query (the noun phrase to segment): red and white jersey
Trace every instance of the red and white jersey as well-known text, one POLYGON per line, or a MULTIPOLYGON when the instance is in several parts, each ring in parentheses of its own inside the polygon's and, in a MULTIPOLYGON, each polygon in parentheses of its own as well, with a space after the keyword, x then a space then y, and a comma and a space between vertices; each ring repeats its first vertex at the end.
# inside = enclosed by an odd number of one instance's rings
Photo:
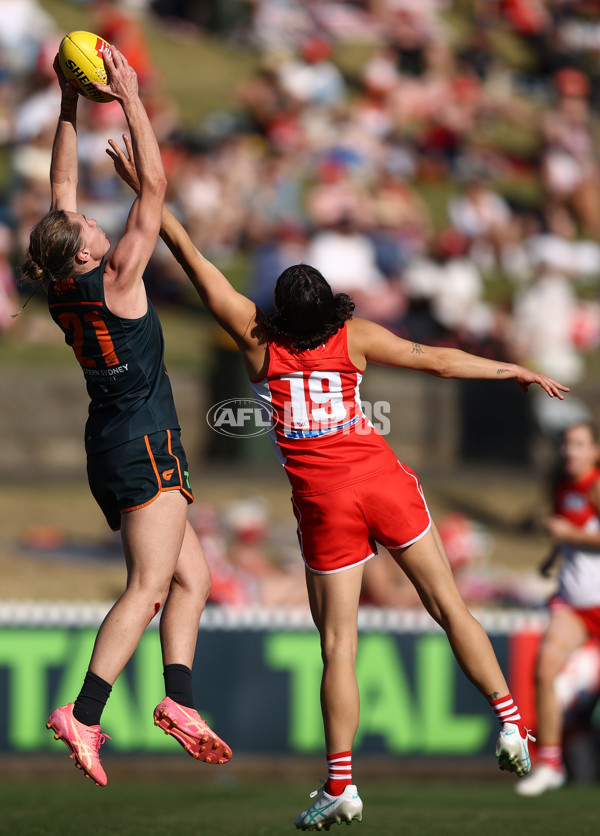
MULTIPOLYGON (((584 609, 600 606, 600 548, 589 548, 567 543, 561 543, 561 551, 563 562, 560 573, 558 595, 574 607, 584 609)), ((590 500, 589 493, 592 486, 600 477, 600 469, 596 468, 579 479, 563 478, 557 484, 554 497, 554 513, 565 518, 575 525, 589 532, 596 532, 600 530, 600 521, 597 508, 590 500)))
POLYGON ((318 494, 356 482, 394 464, 398 459, 378 431, 373 426, 363 412, 359 389, 363 373, 350 361, 347 344, 347 327, 345 323, 327 342, 314 349, 297 352, 283 342, 269 342, 269 361, 266 376, 251 383, 256 398, 272 411, 274 425, 270 435, 278 456, 286 470, 294 492, 304 494, 318 494))

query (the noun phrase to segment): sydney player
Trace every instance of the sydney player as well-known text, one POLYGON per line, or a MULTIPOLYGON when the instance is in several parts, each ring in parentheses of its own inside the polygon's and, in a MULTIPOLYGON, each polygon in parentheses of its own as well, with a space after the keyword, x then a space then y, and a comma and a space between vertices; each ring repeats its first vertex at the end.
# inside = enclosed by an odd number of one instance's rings
POLYGON ((539 649, 536 674, 537 732, 538 753, 535 767, 527 777, 514 788, 522 796, 536 796, 564 785, 566 781, 562 747, 563 714, 555 688, 555 680, 572 653, 589 638, 600 639, 600 451, 596 427, 590 423, 579 423, 564 430, 561 448, 562 474, 554 487, 554 511, 545 524, 555 546, 550 557, 540 569, 546 575, 555 559, 562 559, 557 592, 550 602, 550 621, 539 649))
MULTIPOLYGON (((524 390, 535 382, 552 397, 560 397, 567 388, 542 374, 517 365, 494 362, 453 349, 433 348, 405 341, 372 322, 353 317, 353 303, 346 294, 334 295, 324 276, 304 263, 287 268, 277 279, 274 297, 276 312, 265 317, 252 301, 235 290, 220 271, 199 253, 180 223, 163 207, 161 235, 186 272, 210 312, 237 343, 255 394, 275 416, 272 437, 277 453, 289 477, 312 614, 320 634, 323 662, 321 697, 328 765, 328 781, 315 795, 315 802, 296 818, 296 827, 305 830, 321 829, 337 821, 361 820, 363 805, 352 779, 352 747, 359 720, 359 697, 355 670, 358 607, 364 565, 376 552, 375 540, 383 543, 414 584, 426 608, 446 632, 455 655, 466 675, 488 700, 501 725, 496 749, 500 767, 524 775, 529 769, 528 734, 484 629, 467 609, 457 589, 441 541, 432 522, 417 476, 405 465, 400 463, 381 435, 369 424, 360 407, 359 385, 368 362, 417 370, 445 378, 482 378, 501 381, 512 379, 524 390)), ((131 143, 125 136, 125 152, 111 140, 109 152, 119 173, 135 190, 139 189, 131 143)))
POLYGON ((50 314, 63 331, 82 368, 90 400, 85 436, 89 485, 111 528, 121 532, 127 570, 127 587, 100 626, 84 683, 75 701, 53 711, 47 724, 70 750, 77 765, 100 786, 108 782, 98 754, 106 735, 101 733, 100 718, 114 683, 133 653, 148 623, 162 609, 160 632, 167 695, 154 712, 155 723, 178 740, 192 756, 210 763, 224 763, 232 756, 229 748, 202 720, 194 707, 191 673, 199 622, 210 588, 210 574, 204 554, 187 519, 187 504, 193 500, 170 383, 165 369, 162 330, 156 312, 146 296, 142 276, 158 237, 166 182, 158 145, 138 92, 137 75, 117 48, 104 53, 109 85, 95 85, 120 101, 130 131, 138 165, 139 191, 130 210, 124 234, 113 249, 96 221, 80 213, 77 206, 77 90, 64 77, 57 58, 54 65, 61 89, 61 107, 51 158, 51 211, 32 229, 23 276, 47 289, 50 314))

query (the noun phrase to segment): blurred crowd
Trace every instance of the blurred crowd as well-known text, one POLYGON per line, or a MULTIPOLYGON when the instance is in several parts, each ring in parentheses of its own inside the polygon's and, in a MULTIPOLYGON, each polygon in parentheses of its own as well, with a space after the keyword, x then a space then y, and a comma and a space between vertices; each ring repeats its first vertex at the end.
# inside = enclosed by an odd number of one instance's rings
MULTIPOLYGON (((597 55, 600 48, 600 4, 592 0, 357 0, 350 2, 282 0, 193 0, 165 3, 155 0, 77 0, 92 11, 97 32, 121 48, 138 71, 144 97, 163 151, 169 182, 168 201, 202 250, 225 270, 242 256, 245 289, 263 308, 270 308, 274 280, 284 266, 302 260, 318 266, 336 290, 352 293, 359 312, 412 340, 453 345, 529 363, 570 385, 584 376, 584 355, 600 344, 600 315, 594 297, 600 271, 600 190, 595 136, 599 108, 597 55), (167 94, 144 37, 143 20, 153 16, 176 38, 219 37, 257 57, 256 70, 237 87, 235 103, 191 127, 182 125, 176 104, 167 94)), ((19 262, 31 225, 48 208, 48 163, 59 99, 51 63, 62 34, 35 0, 0 0, 3 24, 0 34, 0 135, 6 161, 0 219, 0 328, 9 327, 15 302, 10 265, 19 262)), ((121 133, 119 106, 83 104, 80 119, 83 210, 111 232, 120 230, 130 202, 104 153, 107 137, 121 133)), ((186 298, 185 282, 160 245, 147 276, 150 292, 161 301, 179 304, 186 298)))
MULTIPOLYGON (((596 141, 600 104, 600 3, 596 0, 171 0, 72 0, 93 14, 95 31, 120 48, 138 72, 141 89, 162 150, 169 183, 167 200, 200 249, 226 272, 242 263, 242 288, 268 311, 277 274, 288 265, 304 260, 320 269, 336 290, 352 294, 358 314, 376 320, 410 340, 455 346, 534 366, 569 385, 585 376, 585 354, 600 347, 600 308, 595 300, 600 277, 600 176, 596 141), (215 37, 256 58, 256 69, 236 87, 235 100, 191 126, 184 123, 149 50, 143 23, 150 18, 187 43, 215 37)), ((32 225, 49 209, 49 158, 60 99, 52 64, 63 33, 36 0, 0 0, 0 189, 0 334, 20 321, 13 318, 26 291, 18 288, 18 269, 32 225)), ((110 237, 121 232, 131 201, 105 153, 107 137, 119 138, 124 128, 120 106, 81 103, 79 119, 81 212, 96 219, 110 237)), ((190 294, 180 269, 159 242, 146 277, 150 295, 162 304, 184 305, 190 294)), ((245 584, 214 574, 223 596, 251 598, 262 570, 259 530, 237 535, 245 584)), ((213 568, 226 551, 212 510, 199 508, 196 524, 214 552, 213 568)), ((287 602, 301 585, 283 567, 260 595, 287 602)), ((392 586, 374 579, 370 599, 392 586)), ((198 73, 198 96, 211 77, 198 73)))
MULTIPOLYGON (((277 524, 269 504, 263 496, 252 495, 234 499, 220 507, 209 502, 195 502, 190 512, 190 521, 202 545, 211 569, 212 579, 210 603, 231 607, 291 608, 308 606, 303 564, 292 526, 277 524)), ((489 529, 461 512, 452 512, 441 516, 436 524, 462 596, 470 605, 481 606, 488 604, 537 608, 545 606, 555 582, 534 572, 497 566, 493 559, 495 544, 489 529)), ((360 606, 395 608, 421 608, 421 602, 413 585, 398 567, 387 550, 379 545, 378 556, 365 564, 360 606)))

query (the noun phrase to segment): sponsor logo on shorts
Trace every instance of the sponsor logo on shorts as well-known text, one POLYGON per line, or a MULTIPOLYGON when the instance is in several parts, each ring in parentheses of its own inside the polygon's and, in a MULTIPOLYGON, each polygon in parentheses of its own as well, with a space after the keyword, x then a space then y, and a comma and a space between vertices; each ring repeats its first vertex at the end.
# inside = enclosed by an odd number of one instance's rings
POLYGON ((272 409, 267 405, 254 398, 232 398, 220 402, 209 409, 206 418, 208 424, 213 430, 221 435, 234 438, 240 438, 255 437, 267 434, 278 421, 272 409))
POLYGON ((171 478, 174 472, 174 468, 171 469, 167 470, 166 470, 162 472, 162 477, 165 481, 169 481, 171 478))

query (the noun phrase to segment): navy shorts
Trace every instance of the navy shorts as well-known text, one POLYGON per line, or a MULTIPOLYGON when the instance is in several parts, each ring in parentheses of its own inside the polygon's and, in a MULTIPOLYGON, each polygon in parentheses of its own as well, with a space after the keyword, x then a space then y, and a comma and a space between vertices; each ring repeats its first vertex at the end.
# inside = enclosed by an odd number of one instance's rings
POLYGON ((151 503, 164 491, 180 491, 190 504, 193 500, 187 461, 178 430, 164 430, 137 438, 105 451, 89 455, 87 461, 88 482, 93 495, 104 514, 111 529, 117 531, 121 526, 121 514, 141 508, 151 503))

